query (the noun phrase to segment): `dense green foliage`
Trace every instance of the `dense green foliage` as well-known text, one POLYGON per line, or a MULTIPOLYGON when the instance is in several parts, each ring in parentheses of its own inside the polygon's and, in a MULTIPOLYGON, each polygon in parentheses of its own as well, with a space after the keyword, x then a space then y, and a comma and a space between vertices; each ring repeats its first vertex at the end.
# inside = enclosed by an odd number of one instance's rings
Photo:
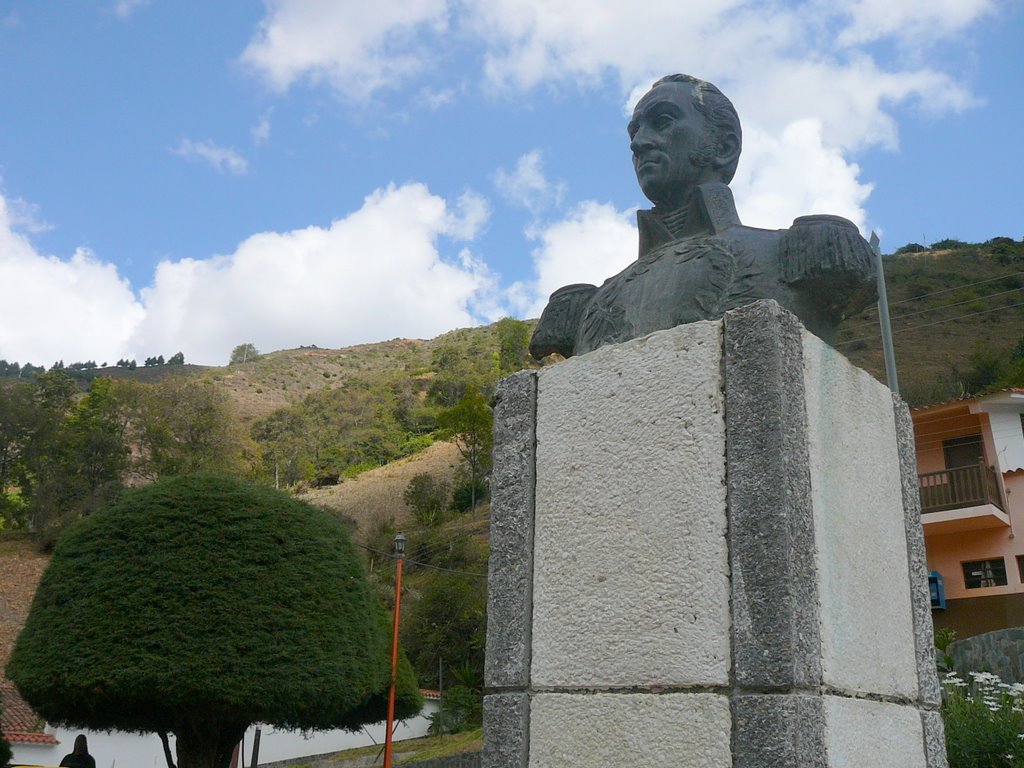
POLYGON ((493 414, 490 406, 478 390, 470 387, 457 404, 441 413, 438 418, 439 426, 445 436, 454 440, 468 470, 468 485, 470 497, 469 509, 475 508, 478 499, 482 481, 490 466, 492 442, 493 414))
POLYGON ((45 373, 45 368, 27 363, 21 366, 17 361, 11 362, 0 358, 0 377, 21 378, 31 377, 34 373, 45 373))
POLYGON ((378 466, 428 446, 432 440, 421 441, 436 425, 435 420, 426 418, 394 388, 357 381, 341 387, 323 389, 308 395, 294 406, 279 409, 256 421, 251 428, 251 435, 256 444, 259 457, 258 473, 278 486, 291 486, 301 480, 311 481, 314 485, 335 484, 351 467, 378 466))
POLYGON ((114 392, 113 381, 96 379, 85 396, 78 399, 74 381, 62 371, 51 371, 0 389, 0 487, 8 491, 0 497, 0 515, 10 527, 31 527, 43 533, 59 528, 64 522, 104 503, 120 488, 120 478, 128 463, 129 450, 124 438, 125 427, 114 392))
POLYGON ((506 316, 497 322, 496 327, 499 343, 499 369, 503 376, 526 367, 529 358, 528 347, 532 331, 532 327, 529 323, 506 316))
POLYGON ((149 479, 196 472, 223 472, 242 473, 243 465, 239 450, 240 437, 237 426, 231 416, 225 394, 209 381, 176 375, 164 377, 150 386, 120 381, 119 396, 128 413, 130 433, 129 437, 139 454, 133 470, 149 479))
MULTIPOLYGON (((215 476, 169 478, 122 494, 114 503, 71 526, 59 540, 6 671, 24 697, 47 720, 79 727, 175 733, 178 741, 180 767, 225 765, 222 747, 230 748, 252 721, 297 728, 354 727, 384 717, 390 671, 390 640, 386 618, 368 586, 361 559, 340 523, 329 514, 273 490, 215 476), (216 762, 201 756, 220 753, 216 762)), ((402 663, 397 710, 401 717, 415 713, 421 703, 409 665, 402 663)))
POLYGON ((942 710, 950 768, 1022 768, 1024 764, 1024 710, 1024 685, 1003 683, 998 677, 987 673, 971 673, 969 683, 950 673, 944 679, 944 692, 942 710))
POLYGON ((260 352, 253 343, 244 343, 235 347, 232 351, 229 357, 229 364, 236 364, 249 362, 253 362, 260 357, 260 352))
POLYGON ((436 526, 442 522, 448 505, 449 488, 447 483, 426 473, 419 473, 412 478, 403 493, 403 500, 413 511, 413 517, 419 524, 430 527, 436 526))
POLYGON ((162 476, 197 471, 242 471, 241 448, 223 393, 208 382, 181 376, 169 376, 151 385, 100 377, 93 379, 84 395, 66 371, 57 369, 0 387, 0 489, 0 518, 5 528, 27 528, 38 533, 48 547, 62 526, 110 501, 123 487, 128 477, 154 479, 162 476))

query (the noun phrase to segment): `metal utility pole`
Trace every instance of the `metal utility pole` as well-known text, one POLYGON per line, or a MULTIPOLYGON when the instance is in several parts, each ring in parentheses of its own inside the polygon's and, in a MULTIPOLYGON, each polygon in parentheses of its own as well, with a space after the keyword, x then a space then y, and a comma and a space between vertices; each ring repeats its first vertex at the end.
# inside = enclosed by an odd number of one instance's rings
POLYGON ((899 394, 899 387, 894 352, 884 272, 877 234, 873 230, 870 239, 870 245, 876 257, 878 300, 879 317, 886 371, 888 385, 893 394, 899 394))
POLYGON ((394 546, 396 557, 396 574, 391 666, 391 683, 389 691, 384 757, 384 768, 392 768, 392 743, 398 660, 398 648, 401 584, 406 537, 401 533, 397 533, 394 539, 394 546))

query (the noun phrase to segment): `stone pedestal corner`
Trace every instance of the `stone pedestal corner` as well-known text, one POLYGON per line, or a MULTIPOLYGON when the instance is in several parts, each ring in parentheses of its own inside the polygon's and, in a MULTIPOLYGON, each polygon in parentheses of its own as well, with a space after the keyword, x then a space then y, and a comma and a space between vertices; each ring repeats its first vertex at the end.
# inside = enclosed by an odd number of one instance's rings
POLYGON ((712 768, 946 768, 917 495, 912 426, 905 406, 769 300, 731 312, 722 320, 680 326, 503 380, 496 401, 485 709, 484 768, 523 768, 666 764, 712 768))

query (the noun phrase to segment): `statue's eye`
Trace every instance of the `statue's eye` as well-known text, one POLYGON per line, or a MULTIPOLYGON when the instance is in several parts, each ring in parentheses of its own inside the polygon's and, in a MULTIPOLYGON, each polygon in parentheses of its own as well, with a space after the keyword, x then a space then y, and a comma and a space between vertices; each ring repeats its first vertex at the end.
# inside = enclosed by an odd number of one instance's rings
POLYGON ((653 127, 658 130, 663 130, 668 128, 673 124, 674 120, 673 116, 667 113, 660 113, 653 118, 652 123, 653 127))

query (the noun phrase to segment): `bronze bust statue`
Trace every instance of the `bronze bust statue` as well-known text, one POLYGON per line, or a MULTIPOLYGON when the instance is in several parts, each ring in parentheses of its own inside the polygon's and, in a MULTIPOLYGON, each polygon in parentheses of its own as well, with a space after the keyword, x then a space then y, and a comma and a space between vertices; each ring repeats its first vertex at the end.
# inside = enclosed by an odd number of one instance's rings
POLYGON ((599 286, 576 283, 553 292, 531 340, 530 351, 537 360, 554 352, 567 357, 685 323, 719 318, 727 311, 759 299, 772 298, 797 315, 807 329, 831 344, 838 324, 847 313, 858 311, 875 300, 874 254, 853 223, 839 216, 819 215, 799 217, 788 230, 767 230, 741 225, 729 187, 741 153, 741 127, 734 107, 715 85, 687 75, 672 75, 658 80, 636 106, 628 126, 634 167, 640 187, 655 208, 638 212, 639 256, 635 262, 599 286))

